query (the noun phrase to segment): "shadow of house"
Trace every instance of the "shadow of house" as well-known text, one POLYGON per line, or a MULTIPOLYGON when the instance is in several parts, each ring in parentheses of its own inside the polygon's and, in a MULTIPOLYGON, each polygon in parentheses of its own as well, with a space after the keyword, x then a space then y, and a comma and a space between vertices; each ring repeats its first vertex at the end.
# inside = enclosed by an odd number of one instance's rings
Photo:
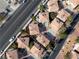
POLYGON ((45 25, 44 25, 41 23, 38 24, 40 32, 42 32, 46 31, 46 29, 45 25))
POLYGON ((64 8, 62 1, 60 1, 58 0, 59 11, 60 10, 63 8, 64 8))
POLYGON ((50 12, 49 15, 49 21, 50 23, 56 18, 57 14, 56 12, 50 12))
POLYGON ((47 32, 43 34, 45 35, 45 37, 49 39, 51 41, 55 41, 55 39, 56 37, 51 34, 52 33, 47 32))
POLYGON ((26 49, 20 48, 17 49, 18 54, 18 58, 21 59, 19 58, 23 57, 27 55, 27 53, 26 49))

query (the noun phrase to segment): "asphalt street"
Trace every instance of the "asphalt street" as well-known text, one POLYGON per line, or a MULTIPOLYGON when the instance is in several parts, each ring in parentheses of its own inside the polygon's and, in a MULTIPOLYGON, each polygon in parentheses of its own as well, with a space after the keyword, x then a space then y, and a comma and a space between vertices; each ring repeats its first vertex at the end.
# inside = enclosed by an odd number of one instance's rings
POLYGON ((25 3, 20 6, 15 12, 7 21, 0 29, 0 51, 6 49, 4 48, 10 43, 8 43, 10 38, 11 38, 16 31, 20 28, 20 30, 23 29, 19 27, 25 22, 26 19, 28 23, 29 19, 27 19, 32 13, 40 2, 42 1, 40 0, 27 0, 29 1, 25 3), (8 44, 6 44, 7 42, 8 44))

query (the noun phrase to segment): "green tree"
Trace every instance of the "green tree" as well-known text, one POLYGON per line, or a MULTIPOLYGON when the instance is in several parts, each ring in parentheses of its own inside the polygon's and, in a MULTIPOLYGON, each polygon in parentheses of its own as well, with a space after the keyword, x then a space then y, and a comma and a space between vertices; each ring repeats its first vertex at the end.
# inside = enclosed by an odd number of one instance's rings
POLYGON ((39 7, 40 12, 44 12, 45 10, 45 6, 41 4, 39 7))
POLYGON ((69 22, 72 22, 73 21, 72 18, 73 20, 72 16, 70 16, 67 18, 69 22))
POLYGON ((63 26, 59 31, 59 35, 57 36, 61 39, 64 39, 67 35, 66 31, 66 27, 63 26))
POLYGON ((33 21, 36 21, 36 16, 33 15, 32 18, 33 21))
POLYGON ((65 39, 67 35, 64 31, 63 33, 60 33, 59 36, 60 39, 65 39))

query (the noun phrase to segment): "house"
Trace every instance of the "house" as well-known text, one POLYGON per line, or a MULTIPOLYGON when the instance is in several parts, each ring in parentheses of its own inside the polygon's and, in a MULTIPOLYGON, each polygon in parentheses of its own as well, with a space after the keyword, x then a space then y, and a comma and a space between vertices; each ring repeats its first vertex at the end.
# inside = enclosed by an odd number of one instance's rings
POLYGON ((68 0, 66 2, 69 6, 70 4, 73 9, 79 5, 79 0, 68 0))
POLYGON ((45 12, 40 12, 39 15, 39 21, 40 23, 44 23, 48 21, 49 23, 49 14, 46 10, 45 12))
POLYGON ((19 48, 17 49, 9 49, 6 53, 6 55, 7 59, 23 59, 29 57, 26 55, 28 55, 27 52, 28 51, 24 48, 19 48), (27 56, 28 57, 26 57, 26 56, 27 56))
POLYGON ((75 51, 79 52, 79 43, 76 43, 74 46, 73 50, 77 50, 75 51))
POLYGON ((37 23, 36 23, 33 22, 29 24, 29 29, 30 35, 35 35, 40 34, 39 28, 37 23))
POLYGON ((49 26, 50 27, 52 31, 54 36, 55 36, 60 33, 59 32, 59 31, 63 25, 63 24, 59 19, 55 18, 51 23, 49 26))
POLYGON ((71 52, 71 59, 77 59, 77 55, 76 52, 72 51, 71 52))
POLYGON ((49 44, 50 40, 42 34, 39 34, 36 39, 39 43, 40 43, 45 47, 49 44))
POLYGON ((59 11, 57 17, 58 18, 62 21, 65 22, 67 21, 67 19, 70 15, 70 13, 69 13, 63 9, 59 11))
POLYGON ((45 12, 41 12, 39 13, 39 17, 38 22, 43 24, 47 27, 48 27, 49 21, 49 14, 46 10, 45 12))
POLYGON ((74 8, 79 5, 79 0, 69 0, 71 4, 72 4, 74 8))
POLYGON ((59 0, 49 0, 47 4, 48 8, 48 11, 51 12, 57 12, 59 10, 58 1, 59 0))
POLYGON ((6 54, 6 58, 9 59, 19 59, 18 56, 17 50, 9 50, 11 51, 7 51, 6 54))
POLYGON ((71 58, 74 59, 78 59, 79 57, 79 43, 76 43, 74 46, 73 50, 70 52, 72 53, 71 58))
POLYGON ((30 52, 32 53, 32 56, 33 54, 36 59, 42 59, 40 58, 44 56, 44 49, 40 46, 37 44, 36 44, 31 48, 30 52))
POLYGON ((18 48, 27 48, 25 49, 29 50, 29 46, 28 48, 29 44, 29 39, 30 41, 29 37, 25 37, 23 38, 19 37, 18 39, 17 37, 18 48))

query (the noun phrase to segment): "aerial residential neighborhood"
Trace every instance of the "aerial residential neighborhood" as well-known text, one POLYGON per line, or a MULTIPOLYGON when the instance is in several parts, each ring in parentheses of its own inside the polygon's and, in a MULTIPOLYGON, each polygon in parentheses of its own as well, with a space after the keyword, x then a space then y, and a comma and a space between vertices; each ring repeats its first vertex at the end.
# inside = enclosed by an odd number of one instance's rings
POLYGON ((79 59, 79 0, 0 0, 0 59, 79 59))

